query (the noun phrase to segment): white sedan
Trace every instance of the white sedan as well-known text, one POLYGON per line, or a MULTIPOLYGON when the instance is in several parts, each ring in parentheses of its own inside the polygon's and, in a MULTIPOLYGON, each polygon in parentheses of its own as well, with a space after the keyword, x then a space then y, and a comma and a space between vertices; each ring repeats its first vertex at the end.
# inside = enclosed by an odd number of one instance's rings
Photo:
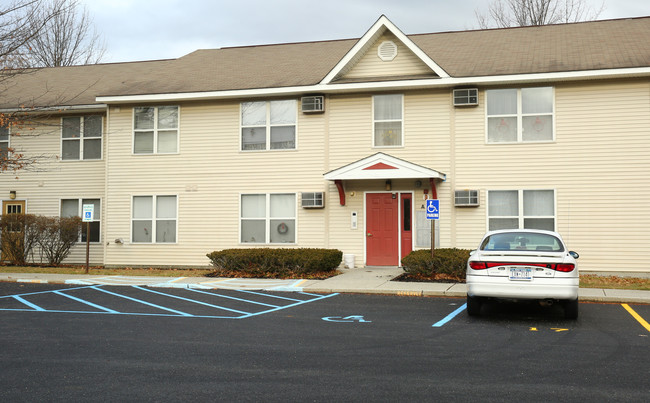
POLYGON ((470 316, 479 315, 483 301, 487 298, 522 300, 539 300, 546 304, 559 302, 563 305, 566 319, 578 319, 578 297, 579 279, 577 263, 578 254, 567 249, 560 235, 555 232, 539 230, 500 230, 486 233, 477 250, 471 252, 466 271, 467 293, 467 311, 470 316))

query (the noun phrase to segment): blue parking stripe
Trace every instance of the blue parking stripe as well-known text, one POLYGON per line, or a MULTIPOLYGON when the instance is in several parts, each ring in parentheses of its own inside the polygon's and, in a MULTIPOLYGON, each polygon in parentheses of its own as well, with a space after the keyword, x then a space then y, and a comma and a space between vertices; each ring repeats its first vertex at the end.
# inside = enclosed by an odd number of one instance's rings
POLYGON ((45 311, 45 309, 41 308, 41 307, 30 302, 17 295, 14 295, 13 298, 26 305, 38 311, 45 311))
POLYGON ((303 301, 288 305, 279 307, 265 311, 255 313, 238 319, 241 319, 260 315, 288 308, 293 307, 304 304, 339 295, 338 293, 333 293, 335 294, 331 294, 318 297, 311 300, 303 301))
MULTIPOLYGON (((221 294, 203 291, 194 289, 189 289, 192 291, 196 292, 210 295, 224 298, 229 299, 245 302, 253 304, 266 306, 274 308, 278 308, 280 306, 262 303, 250 300, 233 297, 221 294)), ((248 312, 245 313, 248 314, 248 312)))
MULTIPOLYGON (((250 313, 233 309, 215 305, 203 302, 169 294, 156 291, 150 289, 142 288, 138 286, 132 286, 135 288, 152 293, 162 295, 173 298, 203 305, 208 306, 214 308, 221 309, 246 315, 250 313)), ((211 293, 210 293, 210 295, 216 295, 211 293)), ((195 289, 191 291, 196 291, 195 289)))
POLYGON ((127 299, 163 310, 175 313, 184 316, 190 317, 194 315, 164 307, 145 301, 134 298, 99 288, 99 286, 94 286, 90 288, 119 297, 127 299))
POLYGON ((454 311, 438 322, 431 326, 434 327, 441 327, 451 320, 461 312, 466 309, 467 304, 465 303, 454 311))
POLYGON ((235 290, 243 293, 247 293, 251 294, 258 295, 280 299, 294 301, 300 301, 302 300, 291 298, 274 295, 257 292, 246 290, 235 290))
POLYGON ((57 294, 74 300, 88 305, 107 312, 112 313, 118 313, 118 311, 113 310, 93 303, 67 294, 59 290, 52 291, 57 294))

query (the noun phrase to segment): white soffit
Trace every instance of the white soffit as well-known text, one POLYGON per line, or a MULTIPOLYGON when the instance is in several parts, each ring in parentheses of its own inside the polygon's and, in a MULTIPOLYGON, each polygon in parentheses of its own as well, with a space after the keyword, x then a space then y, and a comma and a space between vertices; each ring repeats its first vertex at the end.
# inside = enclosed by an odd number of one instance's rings
POLYGON ((426 178, 435 178, 445 180, 447 175, 432 169, 397 158, 380 152, 365 158, 326 173, 323 177, 327 180, 357 180, 380 179, 403 179, 426 178))
POLYGON ((346 72, 358 62, 358 61, 385 31, 389 31, 394 35, 412 52, 419 58, 441 78, 447 78, 450 76, 388 19, 386 16, 382 15, 378 20, 329 73, 319 84, 329 84, 336 78, 346 72))

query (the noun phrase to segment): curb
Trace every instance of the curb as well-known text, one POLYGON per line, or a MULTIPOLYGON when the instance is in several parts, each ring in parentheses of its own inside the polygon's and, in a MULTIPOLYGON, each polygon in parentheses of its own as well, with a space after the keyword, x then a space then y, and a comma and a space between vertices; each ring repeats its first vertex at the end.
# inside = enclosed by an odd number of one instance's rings
MULTIPOLYGON (((398 282, 388 281, 381 286, 373 288, 320 287, 316 285, 299 288, 274 289, 270 291, 300 291, 324 294, 334 293, 380 295, 392 295, 404 297, 437 297, 466 298, 466 292, 462 284, 452 284, 443 291, 439 290, 415 289, 407 290, 394 287, 398 282), (387 283, 392 287, 384 287, 387 283)), ((650 291, 641 291, 610 289, 579 288, 579 302, 609 303, 627 303, 650 304, 650 291), (625 295, 636 292, 647 293, 647 296, 625 295)), ((44 279, 15 278, 9 277, 0 279, 0 282, 38 284, 60 284, 64 285, 79 284, 74 280, 44 279)), ((173 283, 173 288, 209 288, 190 283, 179 283, 173 283)), ((146 286, 157 288, 170 288, 169 283, 159 283, 146 286)))

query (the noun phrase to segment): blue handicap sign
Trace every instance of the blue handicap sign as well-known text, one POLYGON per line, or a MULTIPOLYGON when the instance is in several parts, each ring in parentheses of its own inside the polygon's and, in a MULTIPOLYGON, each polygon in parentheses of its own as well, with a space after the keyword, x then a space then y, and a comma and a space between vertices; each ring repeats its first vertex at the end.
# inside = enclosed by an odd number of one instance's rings
POLYGON ((85 218, 90 219, 92 218, 92 213, 90 212, 86 212, 85 214, 85 218))
POLYGON ((435 199, 427 199, 426 202, 426 218, 429 219, 439 219, 439 200, 435 199))

